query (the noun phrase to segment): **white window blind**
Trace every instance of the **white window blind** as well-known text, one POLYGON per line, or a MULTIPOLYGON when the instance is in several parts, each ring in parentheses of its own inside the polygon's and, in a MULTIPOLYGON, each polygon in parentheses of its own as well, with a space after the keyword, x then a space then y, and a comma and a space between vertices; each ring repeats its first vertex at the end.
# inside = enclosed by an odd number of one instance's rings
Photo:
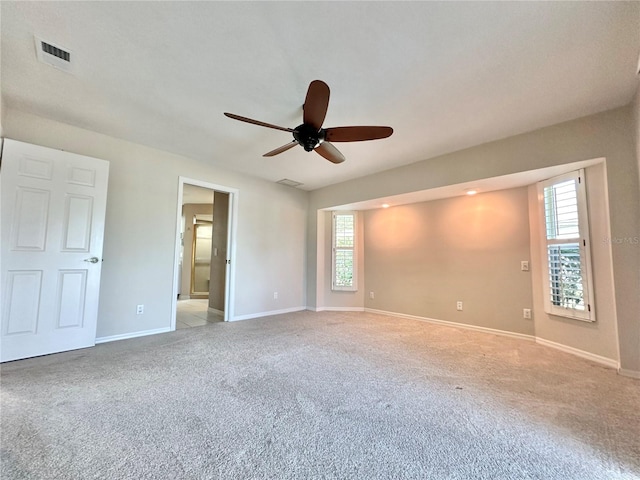
POLYGON ((332 290, 357 290, 356 275, 356 212, 333 212, 332 245, 332 290))
POLYGON ((544 277, 545 307, 546 313, 589 321, 596 321, 592 302, 593 296, 591 291, 592 287, 588 231, 588 220, 584 172, 581 170, 539 183, 539 190, 542 207, 545 234, 543 243, 545 264, 543 270, 547 273, 544 277))

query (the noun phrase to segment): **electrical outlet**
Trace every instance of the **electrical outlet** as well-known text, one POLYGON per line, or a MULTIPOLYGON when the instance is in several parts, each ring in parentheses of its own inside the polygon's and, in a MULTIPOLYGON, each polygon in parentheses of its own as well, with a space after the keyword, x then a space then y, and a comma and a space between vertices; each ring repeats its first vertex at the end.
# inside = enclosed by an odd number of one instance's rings
POLYGON ((531 309, 525 308, 523 310, 523 318, 527 319, 531 319, 531 309))
POLYGON ((278 299, 278 292, 274 292, 273 294, 273 298, 276 299, 278 299))
POLYGON ((370 291, 369 295, 370 299, 374 299, 375 297, 374 292, 372 291, 370 291))
POLYGON ((141 305, 137 305, 136 312, 137 316, 138 315, 144 314, 144 305, 140 304, 141 305))
POLYGON ((456 309, 459 311, 462 311, 463 309, 463 302, 461 301, 457 301, 456 305, 456 309))
POLYGON ((527 261, 521 261, 521 271, 529 271, 529 262, 527 261))

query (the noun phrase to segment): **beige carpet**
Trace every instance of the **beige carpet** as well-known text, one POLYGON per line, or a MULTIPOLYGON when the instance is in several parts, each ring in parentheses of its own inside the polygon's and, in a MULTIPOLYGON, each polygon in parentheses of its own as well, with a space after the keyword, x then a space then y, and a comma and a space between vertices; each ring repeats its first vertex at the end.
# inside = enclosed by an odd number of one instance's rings
POLYGON ((241 322, 212 324, 160 335, 104 344, 94 348, 3 364, 1 378, 1 479, 563 479, 640 479, 640 381, 618 376, 613 370, 525 341, 366 313, 302 312, 241 322))

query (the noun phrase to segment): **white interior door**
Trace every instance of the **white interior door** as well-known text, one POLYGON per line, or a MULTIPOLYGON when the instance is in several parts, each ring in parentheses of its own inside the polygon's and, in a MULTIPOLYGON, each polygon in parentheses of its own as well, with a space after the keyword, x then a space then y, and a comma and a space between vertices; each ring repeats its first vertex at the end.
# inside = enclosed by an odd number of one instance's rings
POLYGON ((109 162, 66 152, 4 139, 0 171, 2 244, 1 251, 2 315, 0 335, 0 362, 87 347, 95 345, 109 162))

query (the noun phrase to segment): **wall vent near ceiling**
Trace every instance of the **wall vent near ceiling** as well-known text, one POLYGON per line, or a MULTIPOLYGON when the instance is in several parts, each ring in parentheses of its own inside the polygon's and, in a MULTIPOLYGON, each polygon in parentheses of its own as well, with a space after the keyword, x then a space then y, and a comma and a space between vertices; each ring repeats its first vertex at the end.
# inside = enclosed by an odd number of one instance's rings
POLYGON ((303 185, 303 183, 288 179, 285 178, 278 181, 276 183, 292 187, 296 187, 302 185, 303 185))
POLYGON ((38 60, 46 64, 67 72, 72 72, 71 54, 72 52, 68 49, 47 41, 35 36, 35 40, 36 52, 38 60))

